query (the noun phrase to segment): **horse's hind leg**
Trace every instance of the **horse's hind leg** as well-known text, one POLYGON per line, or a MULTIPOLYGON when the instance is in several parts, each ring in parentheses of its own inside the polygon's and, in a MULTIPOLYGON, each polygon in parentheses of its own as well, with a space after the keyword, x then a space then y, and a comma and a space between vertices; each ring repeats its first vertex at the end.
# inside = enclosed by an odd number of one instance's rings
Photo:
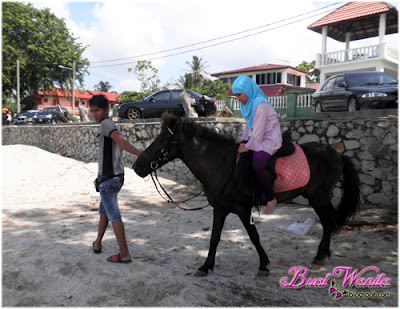
POLYGON ((260 238, 256 228, 255 225, 251 225, 250 222, 250 211, 246 211, 246 212, 242 214, 238 214, 243 224, 247 231, 247 232, 259 255, 260 263, 259 270, 257 274, 257 276, 263 276, 265 277, 269 275, 269 271, 267 267, 268 263, 269 265, 269 260, 267 255, 264 250, 260 242, 260 238))
POLYGON ((221 234, 224 224, 226 218, 229 213, 225 210, 221 208, 214 208, 213 223, 212 235, 211 236, 209 253, 205 263, 199 268, 195 275, 197 277, 203 277, 207 275, 209 269, 213 270, 215 262, 215 258, 217 247, 220 241, 221 234))
POLYGON ((320 219, 320 221, 323 227, 323 234, 322 239, 319 245, 317 254, 313 262, 314 264, 321 265, 325 264, 330 256, 330 244, 331 236, 333 232, 336 225, 336 217, 335 211, 333 207, 329 198, 325 198, 324 200, 316 201, 310 201, 312 206, 316 212, 320 219))

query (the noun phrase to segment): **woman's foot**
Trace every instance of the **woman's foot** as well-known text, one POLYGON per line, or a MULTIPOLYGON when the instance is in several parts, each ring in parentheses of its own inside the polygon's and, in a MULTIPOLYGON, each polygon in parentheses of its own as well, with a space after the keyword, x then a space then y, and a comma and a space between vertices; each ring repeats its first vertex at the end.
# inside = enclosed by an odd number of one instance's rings
POLYGON ((111 257, 107 258, 107 261, 114 263, 130 263, 133 261, 130 258, 130 257, 126 259, 122 259, 120 253, 116 254, 118 255, 109 256, 111 257))
POLYGON ((96 244, 96 241, 94 241, 92 247, 93 245, 93 249, 94 253, 98 254, 101 253, 102 249, 101 243, 99 246, 97 242, 96 244))
POLYGON ((277 203, 277 201, 274 197, 274 199, 268 202, 266 207, 264 211, 261 213, 268 215, 270 215, 274 213, 277 203))

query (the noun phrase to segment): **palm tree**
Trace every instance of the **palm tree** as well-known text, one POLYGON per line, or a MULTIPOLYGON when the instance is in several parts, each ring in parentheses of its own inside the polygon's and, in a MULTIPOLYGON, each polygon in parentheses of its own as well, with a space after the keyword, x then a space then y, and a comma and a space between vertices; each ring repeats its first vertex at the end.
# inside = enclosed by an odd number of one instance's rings
POLYGON ((108 81, 104 82, 105 81, 100 81, 99 84, 98 84, 94 86, 95 90, 96 91, 105 92, 109 92, 110 89, 113 88, 109 82, 108 81))
POLYGON ((180 77, 177 83, 175 84, 179 87, 185 89, 189 89, 193 88, 193 79, 192 74, 188 73, 185 73, 185 75, 180 77))
POLYGON ((192 63, 191 63, 187 61, 186 64, 190 66, 191 70, 191 73, 193 81, 193 86, 199 88, 202 86, 202 82, 204 79, 203 73, 204 74, 208 73, 204 70, 206 66, 206 62, 202 60, 202 58, 201 57, 193 56, 192 61, 192 63))

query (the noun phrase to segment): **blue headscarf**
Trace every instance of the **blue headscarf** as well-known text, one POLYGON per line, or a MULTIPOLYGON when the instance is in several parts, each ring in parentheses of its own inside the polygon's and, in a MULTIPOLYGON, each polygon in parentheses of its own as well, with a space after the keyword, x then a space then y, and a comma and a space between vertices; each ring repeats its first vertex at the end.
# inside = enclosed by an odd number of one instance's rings
POLYGON ((270 104, 267 98, 258 86, 252 79, 247 76, 239 76, 234 82, 232 86, 232 91, 234 94, 245 93, 249 98, 246 105, 241 104, 240 108, 243 116, 250 130, 254 129, 253 128, 253 121, 255 112, 257 107, 260 103, 264 102, 270 104))

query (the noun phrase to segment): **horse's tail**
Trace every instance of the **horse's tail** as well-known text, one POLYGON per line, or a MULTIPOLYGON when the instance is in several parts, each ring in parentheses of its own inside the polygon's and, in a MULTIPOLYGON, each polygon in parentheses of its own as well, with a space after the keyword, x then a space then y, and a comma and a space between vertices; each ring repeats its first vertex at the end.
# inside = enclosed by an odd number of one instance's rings
POLYGON ((334 232, 336 232, 346 223, 348 219, 353 218, 358 210, 361 198, 360 197, 360 180, 357 172, 352 161, 347 156, 341 155, 342 161, 344 165, 343 170, 343 192, 341 201, 337 209, 336 216, 336 226, 334 232))

